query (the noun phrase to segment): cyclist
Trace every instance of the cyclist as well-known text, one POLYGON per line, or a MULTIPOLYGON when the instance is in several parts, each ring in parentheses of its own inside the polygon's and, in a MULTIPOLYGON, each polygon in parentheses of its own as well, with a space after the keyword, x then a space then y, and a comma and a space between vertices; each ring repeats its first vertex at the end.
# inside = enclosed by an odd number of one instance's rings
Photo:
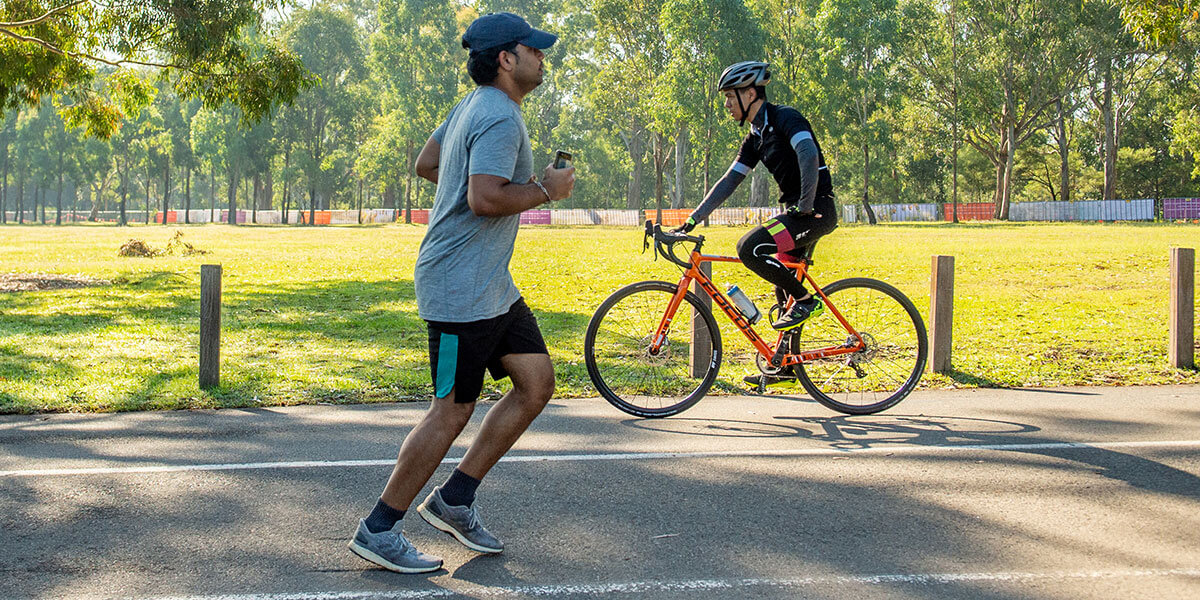
POLYGON ((762 162, 775 178, 780 190, 779 202, 785 210, 747 233, 737 244, 738 256, 749 269, 776 286, 776 294, 782 306, 789 295, 797 301, 771 325, 777 330, 790 330, 824 311, 823 303, 806 290, 802 282, 776 257, 811 244, 837 227, 837 222, 830 176, 822 153, 807 119, 795 108, 767 103, 765 88, 770 79, 769 64, 746 60, 727 67, 720 76, 719 89, 725 96, 724 107, 741 126, 748 122, 751 126, 731 167, 714 186, 677 232, 687 233, 725 201, 758 163, 762 162))

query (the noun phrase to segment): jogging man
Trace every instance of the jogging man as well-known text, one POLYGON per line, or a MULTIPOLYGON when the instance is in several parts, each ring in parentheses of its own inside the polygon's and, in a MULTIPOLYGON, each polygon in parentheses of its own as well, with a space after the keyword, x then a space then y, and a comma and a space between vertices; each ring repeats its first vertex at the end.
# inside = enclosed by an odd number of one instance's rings
POLYGON ((404 513, 439 465, 473 413, 486 369, 496 379, 511 377, 513 388, 491 408, 458 468, 417 507, 417 512, 428 522, 479 553, 500 553, 504 545, 485 528, 473 503, 478 484, 547 404, 554 390, 554 371, 536 320, 522 298, 508 270, 522 211, 571 196, 575 170, 546 167, 541 180, 534 179, 531 146, 520 109, 523 98, 543 82, 543 51, 554 44, 557 36, 532 28, 523 18, 510 13, 492 13, 474 20, 462 37, 463 47, 470 50, 466 69, 478 87, 458 103, 428 140, 416 161, 417 174, 438 184, 429 226, 419 252, 414 275, 419 316, 427 322, 431 373, 436 395, 427 414, 403 441, 395 467, 375 508, 360 524, 348 547, 360 557, 396 572, 415 573, 439 570, 443 560, 417 551, 401 532, 404 513))
POLYGON ((766 101, 765 87, 771 76, 766 62, 745 61, 727 67, 719 79, 719 89, 724 93, 726 110, 741 126, 750 121, 750 131, 744 139, 735 161, 678 231, 689 232, 727 199, 757 164, 762 162, 775 178, 780 190, 779 202, 785 211, 747 233, 737 244, 738 255, 749 269, 776 286, 781 305, 786 302, 786 294, 797 300, 790 309, 771 325, 779 331, 797 327, 824 310, 824 304, 808 292, 792 271, 783 265, 776 256, 810 244, 836 227, 837 222, 830 176, 822 153, 807 119, 792 107, 771 104, 766 101))

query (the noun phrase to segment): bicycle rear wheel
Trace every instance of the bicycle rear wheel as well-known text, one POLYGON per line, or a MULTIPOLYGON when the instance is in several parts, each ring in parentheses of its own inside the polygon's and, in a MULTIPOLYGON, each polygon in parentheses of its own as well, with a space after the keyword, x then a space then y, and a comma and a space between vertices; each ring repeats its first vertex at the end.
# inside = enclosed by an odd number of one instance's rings
MULTIPOLYGON (((842 413, 858 415, 876 413, 896 405, 916 387, 924 370, 928 351, 925 325, 915 306, 902 292, 883 282, 865 278, 851 278, 836 282, 822 289, 830 301, 866 342, 866 348, 855 353, 804 362, 796 368, 800 382, 813 398, 828 408, 842 413)), ((857 340, 843 327, 829 309, 804 325, 794 349, 801 351, 855 344, 857 340)))
POLYGON ((717 377, 722 354, 720 333, 711 312, 693 292, 688 292, 673 317, 666 341, 657 353, 651 353, 650 344, 678 285, 660 281, 646 281, 629 285, 615 292, 600 305, 588 325, 584 343, 585 362, 592 382, 600 395, 620 410, 635 416, 653 418, 675 415, 695 404, 705 395, 717 377), (710 349, 701 356, 692 357, 693 339, 710 349))

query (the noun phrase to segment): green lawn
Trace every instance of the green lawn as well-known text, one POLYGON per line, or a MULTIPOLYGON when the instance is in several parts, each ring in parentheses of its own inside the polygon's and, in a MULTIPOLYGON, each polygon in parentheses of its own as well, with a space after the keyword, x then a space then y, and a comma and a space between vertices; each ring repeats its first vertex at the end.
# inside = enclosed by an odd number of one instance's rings
MULTIPOLYGON (((430 395, 424 324, 417 318, 411 273, 424 227, 399 225, 318 228, 205 226, 174 227, 0 226, 0 272, 85 274, 113 281, 110 286, 0 294, 0 412, 95 411, 422 399, 430 395), (197 389, 200 264, 223 264, 222 387, 208 393, 197 389), (161 248, 178 228, 186 241, 212 253, 194 257, 119 258, 115 251, 133 236, 161 248)), ((1198 372, 1172 370, 1166 364, 1169 247, 1200 245, 1200 228, 1193 225, 1042 224, 844 226, 819 246, 814 276, 822 282, 863 274, 898 285, 927 314, 931 254, 956 256, 956 309, 953 376, 926 376, 926 387, 1200 383, 1198 372)), ((557 366, 559 396, 593 395, 581 357, 583 332, 593 310, 614 288, 641 279, 678 280, 678 269, 641 251, 641 232, 630 228, 522 228, 511 270, 537 315, 557 366)), ((738 388, 748 344, 731 328, 723 332, 730 358, 721 374, 725 390, 738 388)), ((769 287, 739 267, 718 265, 714 274, 719 283, 737 282, 765 307, 769 287)), ((730 255, 744 228, 701 229, 710 240, 706 250, 730 255)))

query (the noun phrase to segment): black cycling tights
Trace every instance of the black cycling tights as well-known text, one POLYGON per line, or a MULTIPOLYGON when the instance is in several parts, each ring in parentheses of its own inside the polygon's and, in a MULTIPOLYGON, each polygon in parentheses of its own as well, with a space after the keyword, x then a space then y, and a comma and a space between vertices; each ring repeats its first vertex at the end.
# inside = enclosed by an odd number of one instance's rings
MULTIPOLYGON (((768 230, 776 221, 786 228, 787 234, 794 239, 797 248, 814 243, 817 239, 836 228, 836 218, 831 211, 818 218, 814 215, 804 216, 789 212, 777 216, 762 226, 756 227, 745 235, 738 243, 737 249, 738 255, 746 267, 767 281, 777 286, 777 297, 779 289, 795 298, 804 297, 808 292, 792 270, 784 266, 775 256, 779 252, 776 239, 768 230)), ((787 298, 780 298, 781 302, 787 298)))

